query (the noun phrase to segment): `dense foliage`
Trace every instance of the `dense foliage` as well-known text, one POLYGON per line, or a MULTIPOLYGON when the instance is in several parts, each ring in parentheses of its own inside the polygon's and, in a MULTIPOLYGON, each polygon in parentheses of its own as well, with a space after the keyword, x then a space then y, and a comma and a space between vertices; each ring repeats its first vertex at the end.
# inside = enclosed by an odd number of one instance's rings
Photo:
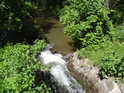
POLYGON ((90 46, 89 46, 86 48, 82 48, 82 49, 78 51, 79 57, 83 57, 84 58, 88 57, 94 65, 99 67, 100 71, 100 76, 101 74, 103 78, 107 78, 107 76, 111 76, 109 77, 113 76, 117 78, 115 79, 123 80, 124 82, 124 77, 123 79, 124 75, 124 43, 122 44, 107 42, 108 43, 103 43, 102 47, 101 45, 95 45, 94 48, 90 46))
POLYGON ((41 3, 45 0, 13 0, 15 1, 11 0, 0 0, 0 40, 3 42, 5 42, 9 40, 9 41, 16 42, 23 42, 25 40, 27 42, 32 43, 38 36, 38 30, 40 29, 37 29, 34 22, 33 23, 33 18, 32 18, 40 2, 41 3))
POLYGON ((116 37, 118 42, 123 43, 124 41, 124 22, 123 24, 116 26, 115 30, 116 32, 115 31, 116 37))
POLYGON ((11 0, 1 0, 0 3, 0 27, 1 27, 0 29, 5 30, 21 30, 22 27, 24 22, 26 22, 24 21, 31 18, 33 13, 36 8, 36 6, 35 2, 37 2, 37 0, 36 1, 30 0, 32 1, 28 0, 15 0, 14 2, 11 0))
POLYGON ((118 25, 123 22, 123 8, 122 8, 124 5, 123 0, 109 0, 109 6, 106 7, 105 4, 104 0, 66 0, 64 4, 64 8, 61 9, 60 20, 65 26, 65 34, 73 38, 77 43, 78 44, 80 44, 80 48, 81 48, 78 52, 80 57, 88 57, 93 63, 94 64, 99 67, 100 71, 100 75, 104 78, 108 76, 113 76, 117 78, 115 79, 123 80, 124 82, 124 46, 123 42, 124 36, 124 25, 118 25))
POLYGON ((95 65, 99 67, 100 71, 100 75, 104 78, 108 76, 113 76, 120 80, 124 80, 124 24, 122 24, 124 19, 124 0, 109 0, 109 6, 106 8, 104 0, 13 0, 15 1, 9 0, 0 0, 0 57, 0 93, 49 93, 50 89, 44 83, 40 84, 36 84, 35 77, 36 71, 43 71, 49 69, 42 64, 36 59, 36 55, 38 54, 40 50, 44 48, 46 44, 41 40, 36 40, 33 45, 26 44, 33 41, 38 37, 37 35, 40 30, 39 28, 36 28, 36 26, 32 19, 35 11, 40 3, 46 12, 50 13, 60 16, 60 20, 65 26, 65 34, 71 37, 75 40, 76 43, 80 45, 80 49, 78 52, 80 57, 88 57, 95 65), (8 44, 4 42, 12 42, 8 44), (15 39, 10 39, 11 36, 15 39), (16 42, 21 41, 21 44, 16 42))
POLYGON ((68 0, 67 3, 68 4, 64 7, 63 12, 61 15, 60 20, 65 26, 65 34, 72 37, 76 41, 81 43, 81 45, 86 46, 92 44, 98 44, 107 40, 113 40, 113 27, 112 23, 109 18, 108 15, 110 12, 105 8, 103 0, 89 0, 91 1, 85 0, 68 0))
POLYGON ((10 45, 5 46, 4 48, 0 49, 0 93, 47 93, 51 90, 48 88, 47 88, 45 84, 41 84, 37 85, 35 83, 35 77, 36 71, 41 71, 46 70, 49 68, 45 66, 44 66, 35 58, 36 54, 38 54, 40 50, 44 48, 46 45, 44 41, 38 40, 40 41, 35 41, 34 45, 30 46, 32 45, 18 44, 14 45, 14 46, 10 44, 10 45))
POLYGON ((124 22, 124 7, 123 9, 124 5, 124 0, 109 0, 109 8, 113 9, 114 10, 111 14, 110 16, 113 21, 114 25, 116 22, 116 24, 120 24, 124 22))
POLYGON ((37 60, 36 56, 46 45, 45 41, 41 40, 35 40, 40 38, 37 36, 41 36, 40 29, 36 27, 36 23, 35 25, 33 21, 33 16, 39 4, 43 2, 45 0, 0 0, 0 93, 50 93, 48 92, 52 90, 51 89, 47 87, 47 85, 43 82, 38 82, 37 84, 36 75, 37 77, 36 72, 39 71, 44 71, 48 70, 49 67, 42 64, 37 60), (34 44, 31 43, 34 41, 34 44))

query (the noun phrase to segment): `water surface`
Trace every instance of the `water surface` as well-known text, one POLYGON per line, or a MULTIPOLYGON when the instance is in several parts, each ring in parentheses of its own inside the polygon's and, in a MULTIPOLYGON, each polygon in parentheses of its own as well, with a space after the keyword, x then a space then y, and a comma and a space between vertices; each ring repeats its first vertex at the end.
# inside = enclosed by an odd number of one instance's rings
POLYGON ((64 25, 60 23, 57 19, 49 17, 48 17, 44 19, 39 18, 35 18, 36 21, 38 25, 42 27, 44 29, 47 39, 54 45, 54 49, 56 49, 56 51, 61 52, 59 53, 65 54, 69 53, 75 50, 73 42, 73 40, 65 35, 64 32, 64 25))
POLYGON ((52 81, 53 81, 57 84, 55 85, 59 87, 58 88, 54 88, 53 86, 54 91, 57 91, 53 93, 86 93, 84 89, 82 87, 72 76, 68 70, 67 66, 66 65, 67 62, 62 59, 62 55, 60 54, 56 54, 58 53, 53 54, 51 53, 50 48, 52 46, 47 45, 49 46, 45 47, 47 48, 43 50, 39 56, 39 59, 45 64, 47 64, 51 66, 50 71, 49 69, 51 80, 52 81))

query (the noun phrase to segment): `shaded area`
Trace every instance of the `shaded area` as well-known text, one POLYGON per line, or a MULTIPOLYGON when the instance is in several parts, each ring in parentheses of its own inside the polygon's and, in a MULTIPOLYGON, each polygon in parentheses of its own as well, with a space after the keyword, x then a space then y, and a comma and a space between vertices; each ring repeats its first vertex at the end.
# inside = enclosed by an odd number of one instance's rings
POLYGON ((3 44, 4 45, 9 42, 14 44, 19 43, 24 43, 33 44, 33 43, 37 38, 41 38, 42 40, 43 36, 42 32, 39 27, 38 28, 32 20, 25 20, 25 23, 23 23, 22 30, 23 31, 4 31, 0 30, 0 34, 1 40, 3 44))
POLYGON ((38 71, 36 72, 35 83, 37 85, 39 85, 43 83, 47 84, 47 86, 51 88, 51 92, 49 93, 59 93, 61 92, 57 89, 59 89, 56 83, 52 80, 51 75, 49 71, 38 71))

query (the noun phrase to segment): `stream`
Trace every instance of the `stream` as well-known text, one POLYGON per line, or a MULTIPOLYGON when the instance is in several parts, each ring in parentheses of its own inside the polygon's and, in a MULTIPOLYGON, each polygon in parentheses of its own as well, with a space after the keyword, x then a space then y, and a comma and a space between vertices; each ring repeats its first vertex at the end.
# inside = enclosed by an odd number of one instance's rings
POLYGON ((60 23, 57 19, 50 17, 46 17, 48 18, 43 19, 39 17, 37 18, 35 18, 35 20, 40 27, 44 29, 44 32, 49 42, 53 44, 53 49, 54 49, 58 52, 62 54, 67 54, 73 52, 75 49, 73 40, 69 37, 68 37, 65 35, 63 29, 64 31, 64 25, 60 23))
MULTIPOLYGON (((66 66, 67 62, 62 59, 62 54, 67 54, 73 52, 74 52, 75 49, 73 40, 65 35, 63 29, 64 31, 64 25, 63 25, 56 19, 52 17, 47 17, 43 19, 43 17, 36 17, 35 20, 40 27, 44 29, 44 32, 46 37, 50 43, 46 48, 46 49, 43 50, 39 56, 39 59, 44 63, 42 64, 47 64, 51 66, 51 69, 46 73, 50 75, 45 76, 47 77, 50 76, 50 81, 54 82, 55 86, 56 87, 51 87, 55 90, 54 91, 53 93, 86 93, 84 89, 82 87, 73 77, 66 66), (52 53, 51 50, 51 49, 55 49, 53 50, 57 52, 52 53), (50 45, 51 43, 52 45, 52 46, 50 45)), ((48 81, 47 79, 46 81, 48 81)))
MULTIPOLYGON (((47 64, 51 66, 51 69, 49 70, 51 81, 54 81, 57 87, 56 92, 53 93, 86 93, 83 89, 81 85, 74 79, 68 70, 67 65, 66 67, 67 62, 62 59, 62 55, 61 54, 57 54, 56 52, 56 54, 52 54, 50 50, 51 46, 52 45, 48 45, 41 53, 39 57, 41 61, 45 64, 47 64)), ((55 89, 54 90, 55 92, 55 89)))

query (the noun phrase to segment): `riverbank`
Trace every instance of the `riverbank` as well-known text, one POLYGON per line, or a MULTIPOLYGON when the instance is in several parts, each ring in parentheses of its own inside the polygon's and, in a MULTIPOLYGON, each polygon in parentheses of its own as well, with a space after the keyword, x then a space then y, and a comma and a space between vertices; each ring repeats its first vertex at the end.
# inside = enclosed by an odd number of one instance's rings
POLYGON ((74 74, 77 78, 77 79, 80 83, 82 82, 84 83, 82 83, 85 89, 88 93, 124 93, 124 84, 123 84, 116 82, 115 82, 114 78, 102 79, 100 78, 99 74, 99 70, 98 68, 93 66, 89 61, 88 59, 84 59, 82 58, 80 59, 77 54, 78 53, 72 53, 70 54, 69 54, 65 56, 64 57, 65 60, 68 61, 68 67, 72 73, 73 76, 74 74))
MULTIPOLYGON (((98 68, 94 67, 91 63, 90 65, 87 59, 85 60, 86 59, 81 59, 83 61, 79 61, 80 59, 78 60, 74 60, 74 63, 73 60, 73 56, 71 59, 72 61, 69 61, 68 64, 68 68, 69 68, 72 75, 84 86, 86 91, 88 91, 88 93, 121 93, 121 87, 118 87, 117 83, 115 83, 114 79, 110 78, 111 79, 101 79, 99 75, 99 71, 98 68)), ((71 45, 73 44, 69 45, 69 39, 68 37, 64 35, 63 29, 64 27, 57 19, 49 17, 47 17, 43 19, 38 18, 36 19, 39 25, 39 26, 43 26, 40 28, 43 28, 44 29, 45 35, 49 42, 53 44, 54 45, 53 52, 54 53, 58 52, 63 54, 67 54, 71 52, 75 52, 73 51, 69 48, 73 46, 71 45)), ((78 57, 76 58, 78 59, 78 57)), ((74 49, 75 51, 75 48, 74 49)))

